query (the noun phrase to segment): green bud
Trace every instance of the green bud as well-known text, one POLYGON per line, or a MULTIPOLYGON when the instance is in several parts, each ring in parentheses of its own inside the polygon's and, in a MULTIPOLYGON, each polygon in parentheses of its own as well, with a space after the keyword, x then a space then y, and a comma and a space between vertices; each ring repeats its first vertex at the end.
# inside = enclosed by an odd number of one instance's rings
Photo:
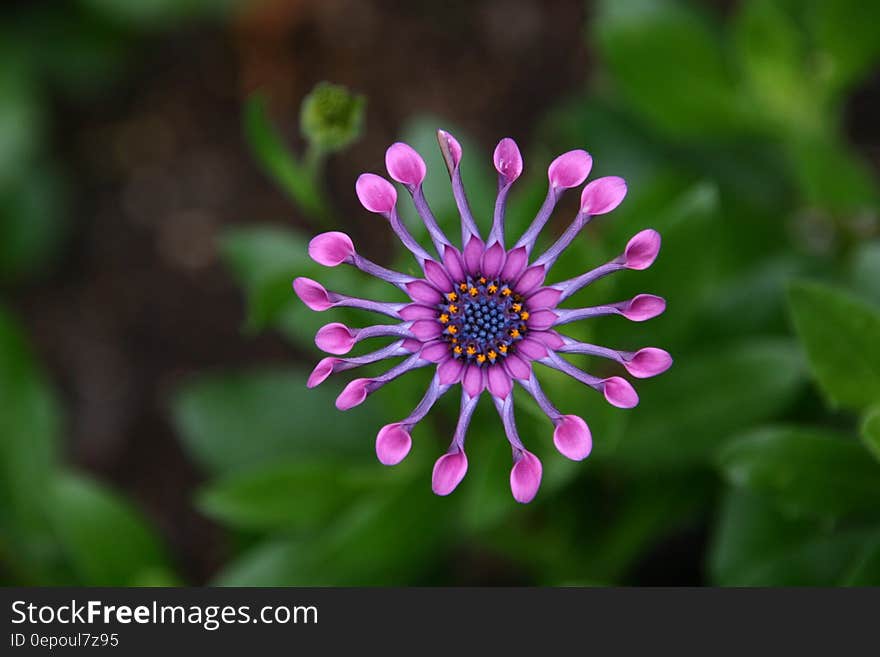
POLYGON ((339 151, 360 137, 362 131, 366 101, 365 97, 351 94, 345 87, 322 81, 303 100, 300 117, 301 132, 311 145, 325 152, 339 151))

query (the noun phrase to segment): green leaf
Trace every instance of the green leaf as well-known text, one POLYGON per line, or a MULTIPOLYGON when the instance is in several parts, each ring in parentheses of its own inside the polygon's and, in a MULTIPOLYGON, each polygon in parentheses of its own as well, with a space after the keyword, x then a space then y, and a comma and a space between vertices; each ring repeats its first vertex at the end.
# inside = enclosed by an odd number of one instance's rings
POLYGON ((834 586, 851 583, 874 551, 880 534, 877 529, 857 528, 834 530, 806 518, 790 518, 780 513, 767 500, 739 491, 728 493, 721 512, 720 521, 713 535, 709 555, 709 569, 712 581, 719 586, 834 586))
POLYGON ((675 354, 676 362, 660 379, 639 383, 640 405, 629 412, 631 416, 623 437, 608 458, 613 463, 628 469, 666 471, 686 469, 709 464, 721 444, 731 436, 755 424, 773 417, 788 406, 803 383, 804 375, 801 360, 794 346, 784 340, 761 340, 733 346, 720 346, 715 350, 697 355, 675 354))
POLYGON ((733 22, 733 34, 748 87, 762 113, 776 130, 803 133, 816 131, 826 119, 827 102, 823 96, 823 89, 806 65, 807 55, 805 34, 798 28, 794 16, 788 14, 782 3, 750 0, 743 3, 733 22))
POLYGON ((679 137, 696 137, 734 135, 751 129, 740 101, 734 75, 725 61, 722 35, 700 15, 685 4, 671 0, 606 0, 600 3, 594 24, 600 52, 624 98, 644 117, 665 133, 679 137))
POLYGON ((880 401, 880 311, 840 290, 818 283, 794 282, 789 289, 789 301, 795 327, 806 352, 814 377, 832 405, 860 410, 873 403, 880 401))
POLYGON ((355 453, 366 457, 372 450, 372 438, 382 423, 369 403, 346 412, 337 411, 334 405, 336 393, 329 382, 311 390, 306 387, 308 372, 296 370, 284 371, 263 371, 200 376, 183 386, 173 400, 172 411, 176 426, 186 448, 198 464, 213 473, 228 473, 280 461, 331 455, 350 456, 355 453))
POLYGON ((320 223, 327 223, 331 213, 321 191, 319 184, 315 177, 315 172, 297 159, 284 144, 281 136, 271 124, 266 114, 265 101, 260 95, 254 95, 247 101, 244 111, 244 130, 246 139, 258 162, 264 170, 300 208, 306 214, 320 223))
POLYGON ((222 256, 229 264, 238 280, 245 288, 248 298, 247 329, 253 332, 273 324, 278 318, 283 308, 295 298, 291 285, 296 276, 306 274, 316 267, 308 257, 307 241, 294 231, 268 226, 242 228, 232 228, 225 231, 220 238, 220 248, 222 256))
POLYGON ((851 260, 848 279, 853 290, 860 296, 880 307, 880 240, 873 241, 864 242, 858 246, 851 260))
POLYGON ((851 147, 835 136, 797 138, 786 143, 789 165, 806 203, 814 207, 838 214, 853 214, 868 210, 876 210, 880 205, 876 175, 867 162, 851 147))
MULTIPOLYGON (((40 511, 47 503, 47 493, 58 459, 58 437, 60 425, 60 409, 54 393, 41 370, 35 361, 22 331, 13 318, 0 307, 0 397, 3 401, 0 411, 0 525, 11 535, 27 541, 32 531, 39 532, 44 524, 40 511)), ((20 555, 27 556, 27 545, 19 545, 20 555)))
POLYGON ((865 416, 861 426, 861 436, 864 443, 868 449, 879 462, 880 460, 880 405, 869 410, 865 416))
POLYGON ((218 575, 216 583, 225 586, 386 586, 418 583, 425 572, 433 568, 437 555, 447 548, 452 536, 448 530, 450 499, 433 496, 426 481, 422 480, 416 484, 385 494, 363 499, 347 508, 325 531, 307 541, 295 539, 275 540, 261 544, 232 563, 218 575))
POLYGON ((167 572, 168 567, 165 553, 159 538, 138 512, 119 496, 88 478, 77 474, 66 473, 54 480, 51 490, 52 500, 51 521, 60 545, 72 564, 81 585, 100 586, 125 586, 140 581, 150 573, 160 571, 167 572))
POLYGON ((823 72, 840 91, 869 72, 880 59, 880 41, 877 37, 876 27, 880 22, 880 5, 875 2, 866 2, 862 0, 837 0, 830 2, 823 0, 814 0, 808 4, 810 8, 807 16, 819 49, 819 63, 823 72))
POLYGON ((0 189, 6 194, 12 185, 18 184, 22 180, 21 171, 34 161, 36 155, 44 146, 46 126, 46 121, 40 97, 27 67, 15 63, 21 55, 12 45, 12 37, 4 32, 0 41, 0 189))
POLYGON ((730 443, 721 452, 719 461, 726 478, 733 484, 766 496, 790 513, 823 517, 841 517, 876 512, 880 507, 880 464, 874 462, 861 444, 850 436, 813 428, 778 427, 757 430, 730 443))
POLYGON ((41 164, 33 169, 25 168, 21 173, 20 179, 5 191, 0 190, 0 280, 16 278, 24 274, 37 273, 55 253, 64 234, 61 208, 63 192, 60 182, 49 165, 41 164))
POLYGON ((336 514, 360 495, 383 486, 382 470, 375 462, 361 468, 332 461, 307 460, 272 465, 231 475, 209 485, 199 496, 199 507, 209 516, 220 522, 240 529, 261 530, 278 528, 302 529, 320 526, 330 521, 336 514))

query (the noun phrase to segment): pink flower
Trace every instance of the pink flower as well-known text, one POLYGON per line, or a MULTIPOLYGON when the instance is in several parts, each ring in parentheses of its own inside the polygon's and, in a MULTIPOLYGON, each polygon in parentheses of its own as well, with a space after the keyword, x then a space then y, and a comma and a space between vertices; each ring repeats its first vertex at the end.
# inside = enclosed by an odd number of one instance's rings
POLYGON ((557 258, 593 216, 611 212, 623 201, 627 190, 625 181, 615 176, 596 179, 586 185, 581 192, 580 210, 565 233, 545 253, 530 258, 539 234, 565 190, 580 186, 589 175, 593 160, 585 150, 572 150, 556 158, 548 168, 548 194, 534 221, 515 244, 505 247, 504 215, 508 191, 524 170, 520 150, 511 138, 501 140, 492 158, 500 180, 491 233, 484 242, 467 201, 460 172, 462 148, 451 134, 439 130, 438 139, 452 183, 453 192, 462 220, 462 248, 455 247, 438 225, 421 191, 427 168, 420 154, 404 143, 394 143, 385 154, 389 176, 404 186, 425 224, 436 251, 435 257, 416 241, 397 215, 397 191, 390 181, 373 174, 362 174, 355 185, 358 198, 368 211, 384 216, 424 273, 420 278, 387 269, 358 255, 349 236, 338 232, 323 233, 311 241, 308 251, 314 260, 329 267, 347 263, 406 292, 411 303, 386 303, 330 292, 314 280, 298 277, 293 286, 304 303, 317 312, 341 305, 363 309, 391 317, 394 323, 355 329, 333 322, 318 330, 316 344, 334 357, 323 358, 309 377, 308 384, 312 388, 336 373, 389 358, 404 358, 380 376, 351 380, 335 402, 341 411, 358 405, 386 383, 414 369, 431 366, 436 370, 425 396, 409 416, 382 428, 376 437, 376 453, 382 464, 393 465, 403 460, 412 448, 411 432, 444 393, 460 383, 462 407, 449 451, 437 460, 431 480, 434 493, 450 495, 466 475, 465 437, 476 405, 485 391, 495 404, 514 455, 509 484, 515 500, 528 504, 538 492, 542 475, 541 461, 521 443, 514 419, 513 387, 517 383, 532 395, 554 426, 553 441, 559 452, 572 460, 584 460, 592 450, 592 434, 583 418, 558 411, 542 391, 535 373, 534 363, 557 369, 603 394, 611 405, 629 409, 639 402, 632 384, 620 376, 595 377, 570 364, 561 353, 591 354, 618 362, 632 377, 643 378, 662 374, 673 362, 668 353, 652 346, 628 353, 579 342, 557 332, 566 323, 614 313, 636 322, 653 318, 666 310, 663 298, 645 294, 626 301, 586 308, 561 308, 562 301, 599 278, 623 269, 642 270, 653 264, 661 246, 658 232, 644 229, 629 241, 620 257, 569 280, 547 284, 546 279, 557 258), (361 357, 341 358, 363 339, 380 336, 393 337, 391 344, 361 357))

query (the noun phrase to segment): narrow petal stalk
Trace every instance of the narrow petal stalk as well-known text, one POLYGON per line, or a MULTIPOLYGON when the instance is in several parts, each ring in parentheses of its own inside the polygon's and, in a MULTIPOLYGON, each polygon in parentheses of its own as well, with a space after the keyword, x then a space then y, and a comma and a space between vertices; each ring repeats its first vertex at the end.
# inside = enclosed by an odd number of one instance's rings
POLYGON ((330 375, 352 369, 368 364, 395 357, 410 355, 412 351, 404 347, 404 340, 399 340, 375 351, 356 357, 344 358, 327 357, 322 359, 313 370, 309 377, 307 386, 312 389, 327 379, 330 375))
POLYGON ((672 364, 671 356, 664 350, 651 347, 644 348, 634 352, 620 351, 600 346, 582 342, 563 336, 564 345, 555 351, 562 353, 571 353, 595 356, 612 360, 624 366, 631 375, 640 378, 648 378, 665 372, 672 364))
POLYGON ((627 381, 619 377, 611 377, 604 379, 593 376, 572 365, 551 351, 547 357, 539 362, 553 368, 559 370, 586 385, 604 394, 610 404, 623 408, 632 408, 638 404, 638 397, 635 391, 627 381))
POLYGON ((450 494, 458 485, 466 474, 467 468, 467 460, 464 450, 464 444, 467 430, 479 399, 479 395, 471 397, 463 389, 462 393, 460 413, 454 436, 448 451, 436 461, 432 476, 432 489, 435 494, 442 496, 450 494))
POLYGON ((323 311, 333 307, 350 307, 369 311, 388 316, 400 320, 399 311, 408 304, 402 303, 383 302, 353 297, 326 290, 320 283, 304 277, 300 277, 294 280, 293 286, 295 291, 302 301, 311 309, 315 311, 323 311))
POLYGON ((623 316, 632 321, 644 321, 654 318, 665 311, 665 300, 654 295, 640 294, 632 299, 606 305, 573 309, 562 309, 558 308, 554 311, 557 316, 554 326, 558 326, 589 318, 616 314, 623 316))
POLYGON ((545 200, 532 223, 516 244, 514 248, 524 246, 530 253, 534 246, 539 234, 550 217, 563 192, 567 189, 579 186, 588 176, 592 166, 592 157, 584 150, 573 150, 559 156, 551 163, 548 169, 549 188, 545 200))
POLYGON ((500 417, 513 452, 513 465, 510 476, 510 484, 513 497, 517 502, 525 504, 531 502, 535 497, 540 486, 542 475, 542 466, 539 459, 533 454, 525 449, 519 437, 515 424, 513 396, 509 395, 504 399, 492 398, 500 417))
POLYGON ((416 353, 378 377, 355 379, 346 386, 337 398, 336 405, 339 410, 348 410, 362 403, 366 397, 396 378, 412 370, 429 365, 430 361, 423 360, 420 355, 416 353))
POLYGON ((410 450, 412 442, 410 433, 413 427, 424 418, 439 398, 452 386, 439 384, 439 375, 435 374, 423 398, 409 416, 399 422, 386 425, 378 432, 376 442, 376 451, 378 459, 385 465, 395 465, 399 463, 406 457, 410 450))
POLYGON ((443 130, 438 130, 437 137, 439 145, 451 179, 453 194, 462 221, 462 244, 466 243, 471 236, 480 238, 480 232, 474 220, 465 192, 461 176, 460 167, 462 152, 459 142, 450 134, 443 130))
POLYGON ((316 332, 315 341, 317 346, 325 352, 337 355, 346 354, 358 343, 364 340, 377 337, 415 338, 410 331, 411 322, 392 325, 383 324, 360 328, 351 328, 341 323, 331 323, 324 326, 316 332))
POLYGON ((493 224, 488 239, 488 244, 498 243, 503 246, 505 238, 504 230, 506 201, 512 184, 518 179, 522 172, 523 166, 522 156, 517 145, 513 139, 505 138, 500 141, 495 150, 493 158, 493 162, 498 173, 498 191, 493 216, 493 224))

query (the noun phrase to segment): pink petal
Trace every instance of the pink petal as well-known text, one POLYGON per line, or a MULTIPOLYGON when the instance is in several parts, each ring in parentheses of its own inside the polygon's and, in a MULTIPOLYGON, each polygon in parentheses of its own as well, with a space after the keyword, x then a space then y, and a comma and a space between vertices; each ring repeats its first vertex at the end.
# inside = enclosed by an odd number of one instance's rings
POLYGON ((438 365, 437 372, 440 384, 445 385, 455 384, 460 380, 464 365, 462 361, 451 358, 438 365))
POLYGON ((412 442, 411 437, 408 431, 402 427, 400 423, 392 423, 381 428, 377 435, 375 448, 378 459, 382 464, 390 466, 400 463, 408 454, 411 448, 412 442))
POLYGON ((425 260, 424 267, 425 274, 428 280, 432 284, 439 290, 449 290, 453 288, 453 283, 449 278, 444 267, 432 260, 425 260))
POLYGON ((315 336, 315 342, 319 349, 328 353, 339 355, 348 353, 355 344, 355 332, 348 327, 341 323, 335 322, 321 327, 317 332, 315 336))
POLYGON ((578 186, 585 181, 592 167, 592 158, 585 150, 573 150, 556 157, 548 168, 548 175, 551 185, 555 188, 567 189, 578 186))
POLYGON ((401 346, 404 349, 412 353, 420 352, 423 344, 421 341, 411 338, 406 338, 403 342, 401 346))
MULTIPOLYGON (((531 367, 528 362, 524 360, 515 354, 511 354, 504 361, 505 366, 510 375, 514 378, 524 380, 528 380, 531 374, 531 367)), ((517 346, 518 350, 522 344, 523 340, 517 346)))
POLYGON ((506 253, 504 249, 499 242, 495 242, 482 256, 480 267, 482 275, 490 279, 494 279, 501 271, 505 261, 506 253))
POLYGON ((315 311, 323 311, 331 307, 333 304, 326 289, 319 283, 311 279, 304 277, 298 277, 293 281, 293 286, 296 293, 306 306, 315 311))
POLYGON ((386 167, 391 178, 401 183, 414 186, 420 185, 426 176, 426 165, 421 156, 410 146, 401 142, 393 143, 387 150, 385 158, 386 167))
POLYGON ((421 357, 426 360, 436 363, 440 363, 450 357, 450 347, 446 342, 440 341, 427 343, 421 350, 421 357))
POLYGON ((652 347, 648 347, 639 350, 629 361, 624 362, 624 366, 630 374, 638 378, 648 378, 661 374, 670 368, 672 364, 672 359, 669 353, 664 350, 652 347))
POLYGON ((352 381, 345 387, 336 400, 336 406, 339 410, 344 411, 359 405, 367 398, 367 387, 372 381, 366 378, 360 378, 352 381))
POLYGON ((465 247, 464 252, 464 259, 466 272, 473 276, 478 273, 485 246, 482 240, 476 237, 471 237, 465 247))
POLYGON ((627 192, 627 186, 624 179, 616 176, 609 176, 596 179, 587 184, 582 191, 580 209, 583 214, 598 215, 607 213, 615 209, 623 200, 627 192))
POLYGON ((525 270, 522 275, 516 283, 514 287, 515 291, 524 296, 537 289, 544 281, 547 268, 543 265, 535 265, 525 270))
POLYGON ((486 385, 483 369, 475 365, 467 365, 465 368, 462 381, 462 385, 466 393, 472 398, 477 396, 485 389, 486 385))
POLYGON ((527 263, 528 256, 527 249, 523 246, 512 250, 507 253, 506 261, 501 274, 501 279, 508 282, 516 280, 522 273, 527 263))
POLYGON ((372 213, 390 213, 396 204, 397 193, 393 185, 385 179, 375 174, 365 173, 359 176, 356 182, 356 194, 363 207, 372 213))
POLYGON ((437 136, 440 149, 448 170, 451 172, 458 168, 462 157, 462 149, 458 141, 450 134, 443 130, 438 130, 437 136))
POLYGON ((408 321, 412 321, 420 319, 436 319, 438 315, 437 309, 432 307, 419 304, 410 304, 401 309, 398 313, 403 320, 408 321))
POLYGON ((307 385, 308 388, 313 388, 319 385, 331 375, 336 364, 340 362, 340 359, 329 357, 324 357, 315 367, 308 378, 307 385))
POLYGON ((556 350, 564 345, 564 341, 558 333, 554 331, 549 331, 545 330, 541 331, 532 330, 529 334, 530 337, 539 340, 550 349, 556 350))
POLYGON ((531 313, 527 322, 527 327, 531 330, 541 331, 552 327, 558 319, 557 315, 551 311, 546 309, 544 310, 539 310, 531 313))
POLYGON ((583 460, 590 454, 592 447, 592 439, 590 429, 583 419, 574 415, 563 415, 556 426, 553 438, 555 446, 561 454, 570 459, 577 461, 583 460))
POLYGON ((557 304, 562 294, 561 290, 554 288, 542 288, 531 294, 527 299, 528 308, 535 310, 542 308, 554 308, 557 304))
POLYGON ((468 465, 466 456, 463 451, 455 451, 446 454, 439 458, 435 463, 432 475, 432 489, 435 494, 442 496, 448 495, 459 485, 466 473, 468 465))
POLYGON ((614 376, 606 379, 602 382, 602 389, 605 396, 609 403, 620 408, 634 408, 638 403, 639 399, 637 393, 629 382, 622 378, 614 376))
POLYGON ((504 138, 498 144, 495 149, 493 159, 495 167, 498 172, 505 180, 505 184, 509 184, 514 181, 521 175, 523 168, 523 160, 519 149, 515 141, 510 138, 504 138))
POLYGON ((498 399, 505 399, 512 392, 512 381, 510 377, 505 371, 503 367, 498 364, 488 366, 487 370, 488 386, 490 393, 498 399))
POLYGON ((659 233, 652 229, 647 229, 640 232, 631 238, 627 245, 624 253, 625 263, 627 268, 635 270, 643 270, 651 266, 656 258, 661 246, 661 237, 659 233))
POLYGON ((519 459, 515 462, 510 475, 510 485, 513 496, 516 501, 525 504, 531 502, 536 495, 540 485, 542 476, 542 466, 540 460, 533 454, 523 449, 519 459))
POLYGON ((441 302, 443 298, 439 291, 427 282, 423 280, 417 280, 407 283, 405 286, 408 294, 414 301, 426 304, 437 304, 441 302))
POLYGON ((415 337, 424 342, 436 339, 443 333, 443 327, 438 321, 432 320, 419 320, 414 322, 410 331, 415 337))
POLYGON ((344 262, 356 252, 351 238, 344 233, 334 231, 319 234, 310 241, 308 248, 309 256, 318 263, 329 267, 334 267, 344 262))
POLYGON ((466 277, 461 259, 461 255, 457 249, 448 245, 444 248, 443 259, 444 265, 449 274, 455 282, 462 282, 466 277))
POLYGON ((640 294, 635 297, 621 310, 621 314, 632 321, 642 322, 651 319, 663 313, 666 308, 666 301, 661 297, 648 294, 640 294))
POLYGON ((529 336, 516 344, 516 351, 520 354, 531 360, 539 360, 547 356, 548 351, 544 344, 539 340, 532 337, 535 333, 530 333, 529 336))

